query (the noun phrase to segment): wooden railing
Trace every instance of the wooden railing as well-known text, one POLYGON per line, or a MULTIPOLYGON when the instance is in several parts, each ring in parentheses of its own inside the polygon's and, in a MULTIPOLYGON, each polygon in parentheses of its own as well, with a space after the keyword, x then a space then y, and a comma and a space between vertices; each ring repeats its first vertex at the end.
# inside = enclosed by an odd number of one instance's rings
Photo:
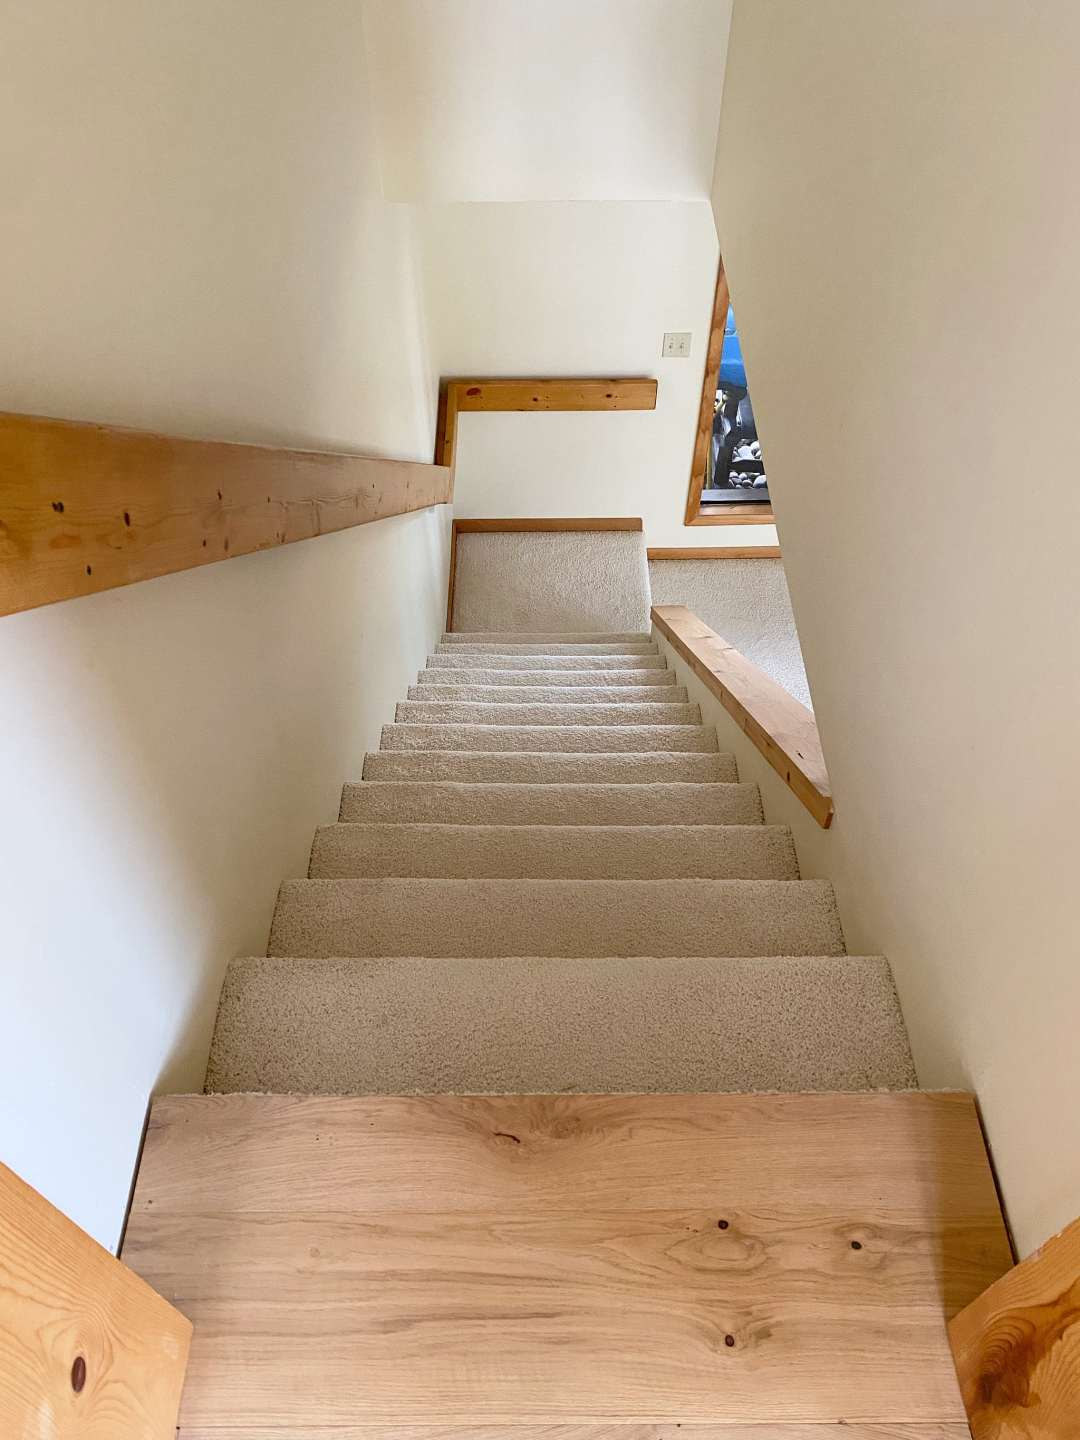
POLYGON ((651 611, 653 623, 702 683, 719 701, 823 829, 830 826, 834 812, 829 780, 813 713, 683 606, 656 606, 651 611))
POLYGON ((441 381, 435 453, 435 463, 453 467, 456 451, 458 414, 464 412, 530 412, 654 410, 656 405, 657 381, 652 378, 574 378, 452 377, 441 381))
POLYGON ((1001 1277, 949 1322, 949 1337, 972 1436, 977 1440, 1053 1440, 1080 1435, 1080 1223, 1078 1219, 1001 1277))
POLYGON ((16 414, 0 414, 0 614, 7 614, 140 581, 448 502, 452 499, 452 473, 449 467, 348 454, 185 439, 140 431, 16 414))
POLYGON ((465 411, 517 411, 654 410, 658 383, 653 378, 452 378, 441 382, 435 464, 427 464, 351 454, 188 439, 104 425, 0 412, 0 615, 86 595, 452 501, 458 412, 465 411))

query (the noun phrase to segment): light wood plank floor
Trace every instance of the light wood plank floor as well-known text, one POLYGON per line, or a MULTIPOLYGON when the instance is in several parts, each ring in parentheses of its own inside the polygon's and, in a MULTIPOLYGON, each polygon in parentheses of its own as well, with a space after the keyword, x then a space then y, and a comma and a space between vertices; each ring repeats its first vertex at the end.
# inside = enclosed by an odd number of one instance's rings
POLYGON ((1011 1259, 971 1097, 953 1094, 403 1097, 191 1096, 155 1102, 122 1257, 192 1319, 196 1328, 180 1420, 184 1440, 361 1440, 824 1440, 831 1433, 846 1440, 960 1440, 966 1433, 944 1322, 1010 1266, 1011 1259))

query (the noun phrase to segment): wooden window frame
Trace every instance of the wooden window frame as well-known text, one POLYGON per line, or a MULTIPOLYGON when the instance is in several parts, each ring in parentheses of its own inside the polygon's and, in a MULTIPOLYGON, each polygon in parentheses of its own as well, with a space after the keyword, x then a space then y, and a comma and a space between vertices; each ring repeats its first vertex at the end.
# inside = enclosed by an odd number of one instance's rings
POLYGON ((730 291, 722 257, 719 261, 710 332, 693 455, 684 523, 688 526, 766 524, 775 523, 771 502, 717 505, 703 502, 701 498, 706 474, 708 450, 712 433, 715 398, 720 368, 727 312, 730 304, 730 291))

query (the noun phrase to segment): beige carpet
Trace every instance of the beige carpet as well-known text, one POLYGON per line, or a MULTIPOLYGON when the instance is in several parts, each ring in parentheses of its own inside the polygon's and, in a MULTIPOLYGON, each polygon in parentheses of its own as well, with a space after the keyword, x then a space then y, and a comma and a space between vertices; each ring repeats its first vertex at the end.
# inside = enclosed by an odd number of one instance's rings
POLYGON ((916 1081, 888 966, 882 958, 531 958, 505 959, 399 957, 391 959, 247 959, 233 962, 225 985, 207 1080, 207 1089, 338 1093, 647 1092, 910 1088, 916 1081))
POLYGON ((757 786, 739 783, 735 765, 632 619, 614 636, 579 616, 572 639, 548 619, 545 633, 457 635, 444 639, 342 797, 339 823, 317 830, 307 878, 282 884, 266 957, 233 961, 225 983, 207 1080, 208 1088, 323 1092, 628 1091, 909 1087, 915 1077, 887 962, 879 957, 847 957, 831 885, 800 878, 790 831, 764 824, 757 786))
POLYGON ((453 630, 457 632, 571 632, 643 632, 649 629, 649 577, 644 535, 641 531, 564 532, 515 532, 458 535, 453 630))

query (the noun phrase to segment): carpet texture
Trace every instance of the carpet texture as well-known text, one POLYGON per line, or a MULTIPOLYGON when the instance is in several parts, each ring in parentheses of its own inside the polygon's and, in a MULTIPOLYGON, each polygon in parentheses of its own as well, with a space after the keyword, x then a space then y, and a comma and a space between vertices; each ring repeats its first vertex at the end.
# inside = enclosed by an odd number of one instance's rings
POLYGON ((518 669, 489 669, 480 667, 442 666, 440 657, 433 657, 428 667, 417 675, 418 688, 467 685, 553 687, 671 687, 676 677, 665 668, 645 669, 586 669, 566 668, 550 670, 518 669), (441 663, 437 667, 433 662, 435 658, 441 663))
POLYGON ((488 704, 521 703, 549 705, 680 704, 688 704, 687 687, 673 684, 668 685, 614 686, 557 685, 547 686, 531 685, 520 687, 525 693, 509 697, 506 685, 477 683, 428 685, 418 683, 407 688, 407 700, 430 702, 462 701, 488 704))
POLYGON ((826 881, 708 880, 379 879, 315 880, 287 880, 280 888, 267 953, 304 956, 455 955, 511 956, 533 954, 541 936, 546 954, 567 956, 654 955, 744 956, 761 955, 838 955, 845 948, 831 886, 826 881))
POLYGON ((641 651, 633 653, 588 654, 565 652, 510 652, 506 650, 488 651, 467 650, 463 647, 443 646, 428 658, 428 666, 434 668, 512 670, 630 670, 635 669, 666 670, 665 658, 656 653, 641 651))
POLYGON ((501 631, 446 636, 341 799, 339 823, 318 828, 306 878, 281 885, 266 957, 232 961, 225 980, 207 1077, 207 1088, 339 1093, 708 1091, 909 1088, 916 1080, 888 964, 881 957, 847 957, 831 885, 800 878, 790 830, 764 824, 758 787, 746 784, 643 631, 628 577, 605 622, 588 609, 606 602, 600 583, 577 609, 536 590, 511 624, 500 588, 518 582, 505 572, 466 590, 472 625, 501 631))
POLYGON ((456 631, 533 632, 648 632, 650 595, 645 538, 642 531, 462 533, 458 535, 452 629, 456 631))
POLYGON ((648 724, 588 725, 440 724, 412 722, 383 726, 381 745, 384 750, 440 749, 470 751, 549 751, 607 753, 660 751, 675 752, 708 752, 718 750, 715 729, 699 725, 652 725, 648 724))
POLYGON ((698 725, 702 722, 698 704, 632 703, 584 704, 502 703, 439 700, 407 701, 397 703, 395 721, 437 725, 462 724, 492 726, 552 726, 571 727, 589 724, 611 725, 698 725))
POLYGON ((431 878, 644 879, 662 878, 797 879, 798 871, 790 831, 785 827, 745 825, 724 826, 572 826, 397 823, 342 823, 317 829, 310 859, 309 879, 419 877, 431 878))
POLYGON ((509 959, 396 957, 392 959, 240 959, 228 969, 207 1078, 207 1089, 325 1093, 476 1093, 766 1091, 850 1090, 913 1087, 915 1077, 888 965, 882 958, 527 958, 509 959))
POLYGON ((737 780, 737 767, 731 753, 674 753, 659 751, 641 753, 505 752, 430 751, 380 751, 366 755, 362 770, 363 780, 444 780, 481 783, 497 782, 543 784, 576 783, 603 783, 730 782, 737 780))
POLYGON ((344 786, 340 811, 341 822, 513 826, 733 826, 750 827, 762 823, 760 795, 755 785, 728 783, 469 783, 425 780, 388 782, 370 781, 344 786))

